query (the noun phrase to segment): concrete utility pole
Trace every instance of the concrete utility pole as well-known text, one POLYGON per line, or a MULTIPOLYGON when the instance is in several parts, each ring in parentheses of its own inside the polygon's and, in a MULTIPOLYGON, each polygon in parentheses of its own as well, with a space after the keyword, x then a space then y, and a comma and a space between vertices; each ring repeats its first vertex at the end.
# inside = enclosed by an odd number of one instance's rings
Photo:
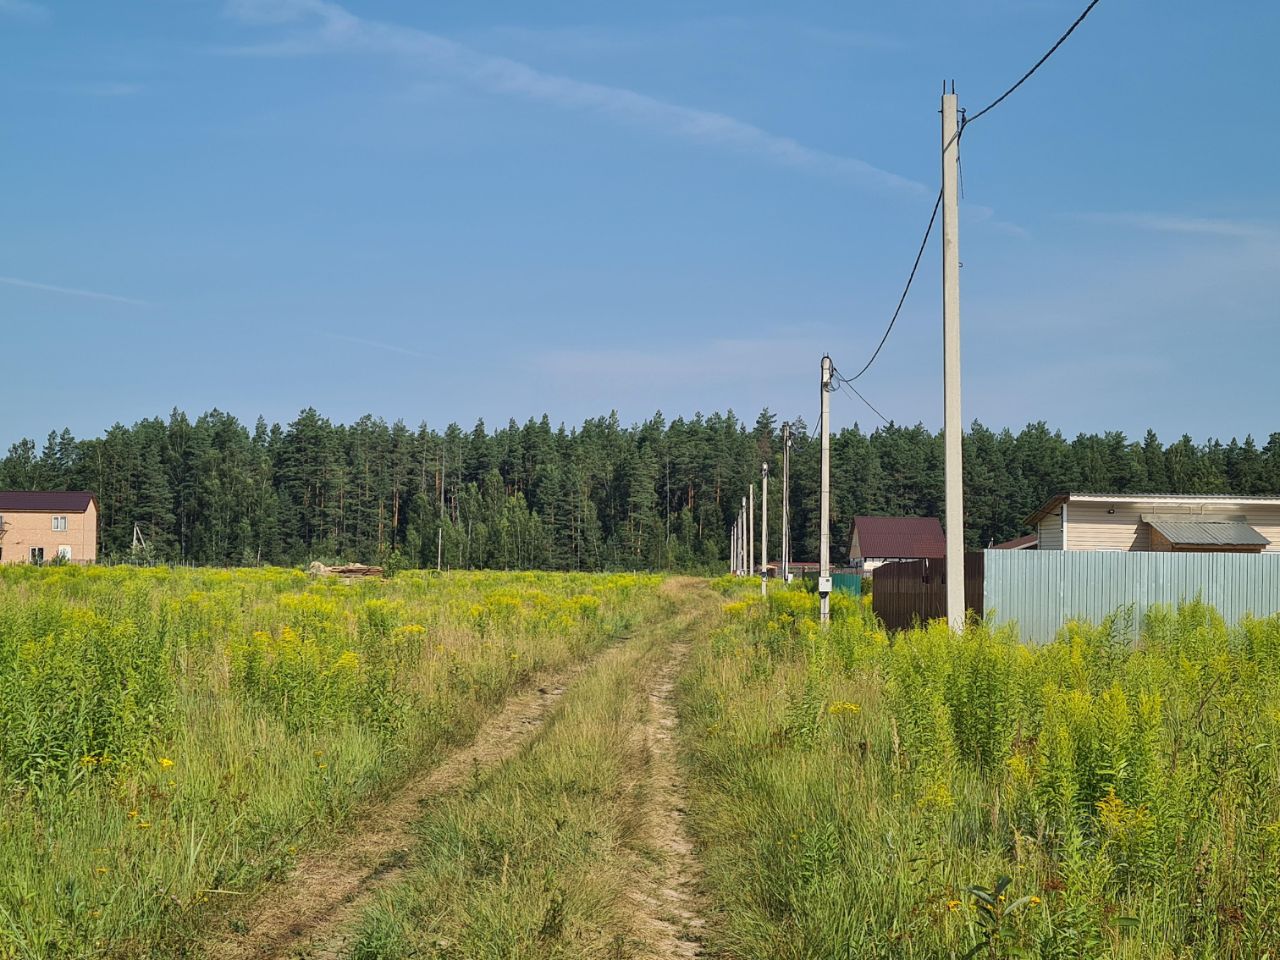
POLYGON ((733 521, 733 570, 737 575, 742 576, 742 510, 741 506, 737 512, 737 520, 733 521))
POLYGON ((953 84, 951 93, 942 95, 942 207, 944 391, 946 590, 946 613, 948 623, 953 630, 963 629, 965 619, 964 530, 962 451, 960 326, 957 173, 959 149, 957 102, 953 84))
POLYGON ((748 559, 747 572, 749 576, 755 573, 755 510, 754 483, 750 483, 749 487, 748 504, 748 559))
POLYGON ((733 570, 737 575, 742 576, 742 509, 740 506, 737 512, 737 520, 733 526, 733 570))
POLYGON ((820 547, 818 588, 820 599, 820 621, 823 625, 830 623, 830 596, 832 585, 830 566, 830 455, 829 432, 829 394, 832 381, 832 363, 828 354, 822 357, 820 389, 821 396, 820 419, 821 447, 820 476, 820 547))
POLYGON ((743 496, 740 511, 739 561, 739 575, 745 575, 747 562, 747 542, 748 536, 746 527, 747 525, 747 498, 743 496))
POLYGON ((783 461, 782 499, 781 576, 784 584, 789 582, 790 543, 789 518, 789 460, 791 444, 790 423, 784 423, 782 429, 783 461))
POLYGON ((767 596, 767 567, 768 525, 767 509, 768 501, 768 485, 769 469, 767 463, 762 463, 761 528, 761 560, 760 567, 762 596, 767 596))
POLYGON ((441 572, 442 568, 442 525, 438 530, 437 559, 437 572, 441 572))

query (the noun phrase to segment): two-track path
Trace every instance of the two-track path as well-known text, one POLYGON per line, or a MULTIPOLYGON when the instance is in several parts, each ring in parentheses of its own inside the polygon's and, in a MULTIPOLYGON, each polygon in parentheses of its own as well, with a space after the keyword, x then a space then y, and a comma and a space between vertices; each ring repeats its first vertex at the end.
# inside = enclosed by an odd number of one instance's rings
MULTIPOLYGON (((529 688, 509 697, 499 712, 480 725, 472 741, 413 778, 385 800, 364 810, 359 832, 338 837, 333 845, 304 855, 288 878, 264 891, 236 924, 241 933, 229 933, 203 943, 200 954, 218 960, 267 960, 271 958, 338 959, 346 954, 359 918, 377 892, 393 882, 405 870, 416 838, 413 825, 431 813, 431 803, 518 755, 550 717, 575 682, 621 646, 616 644, 560 671, 539 677, 529 688)), ((649 711, 639 735, 644 745, 643 777, 636 792, 637 818, 643 825, 644 856, 637 852, 632 885, 626 893, 633 930, 629 931, 653 958, 686 958, 700 955, 699 872, 684 826, 685 799, 676 761, 674 686, 693 636, 705 629, 716 607, 714 596, 701 580, 672 579, 661 590, 674 602, 671 617, 643 627, 669 638, 667 656, 649 681, 649 711)))
POLYGON ((685 827, 687 799, 677 760, 675 685, 691 644, 685 632, 673 637, 668 658, 650 681, 647 718, 641 733, 645 746, 646 773, 638 794, 645 843, 651 856, 639 861, 628 897, 634 908, 638 936, 648 947, 652 956, 663 960, 701 956, 703 922, 699 892, 701 872, 685 827))

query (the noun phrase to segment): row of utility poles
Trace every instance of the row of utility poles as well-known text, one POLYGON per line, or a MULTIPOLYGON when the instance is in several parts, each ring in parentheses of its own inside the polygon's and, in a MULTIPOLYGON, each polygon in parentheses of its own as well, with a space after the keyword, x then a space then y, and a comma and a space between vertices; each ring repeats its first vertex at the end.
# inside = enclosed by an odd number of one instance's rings
MULTIPOLYGON (((760 565, 755 564, 755 483, 749 485, 747 495, 742 498, 740 509, 730 535, 730 572, 743 576, 760 572, 762 596, 767 591, 768 549, 768 494, 769 466, 767 462, 761 464, 760 565)), ((784 423, 782 428, 783 446, 782 509, 782 547, 779 563, 783 581, 790 580, 789 487, 790 454, 791 440, 789 423, 784 423)))
MULTIPOLYGON (((952 629, 962 629, 965 618, 963 533, 962 440, 960 353, 958 215, 958 162, 961 127, 954 84, 950 93, 944 91, 941 104, 942 126, 942 263, 944 439, 946 617, 952 629)), ((820 530, 818 584, 821 623, 829 623, 832 582, 830 562, 830 445, 829 396, 836 386, 831 356, 823 355, 820 376, 820 530)), ((754 553, 754 484, 750 485, 731 533, 730 570, 740 575, 753 575, 757 570, 754 553)), ((783 423, 782 535, 781 574, 785 583, 790 577, 789 493, 790 425, 783 423)), ((760 573, 762 595, 767 589, 767 499, 768 463, 762 464, 762 523, 760 533, 760 573)))

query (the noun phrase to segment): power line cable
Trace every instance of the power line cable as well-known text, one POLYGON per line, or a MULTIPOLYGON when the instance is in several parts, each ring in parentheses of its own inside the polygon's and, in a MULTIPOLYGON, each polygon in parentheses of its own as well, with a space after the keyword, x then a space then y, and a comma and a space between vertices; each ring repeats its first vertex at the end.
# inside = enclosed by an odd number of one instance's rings
POLYGON ((1080 25, 1101 0, 1091 0, 1083 11, 1065 32, 1053 45, 1019 80, 993 101, 971 117, 967 117, 962 121, 961 129, 978 119, 996 107, 1013 93, 1035 73, 1061 46, 1080 25))
POLYGON ((883 421, 886 425, 890 425, 891 421, 858 391, 852 384, 842 381, 841 388, 851 392, 854 396, 864 404, 883 421))
POLYGON ((890 420, 859 392, 852 384, 852 378, 845 378, 833 365, 832 372, 833 380, 837 385, 837 389, 846 389, 852 396, 857 398, 885 422, 886 425, 890 424, 890 420))
MULTIPOLYGON (((1055 53, 1101 0, 1092 0, 1067 30, 1039 60, 1015 83, 994 100, 971 117, 962 109, 960 125, 946 147, 960 137, 967 126, 989 112, 1005 100, 1024 83, 1055 53)), ((935 222, 942 198, 940 190, 922 241, 903 291, 886 330, 872 355, 861 370, 845 382, 859 379, 867 371, 877 358, 885 344, 895 324, 910 289, 935 222)))
POLYGON ((897 320, 913 282, 936 220, 942 199, 942 193, 940 189, 923 237, 902 293, 888 325, 880 341, 872 355, 863 367, 849 381, 856 380, 866 373, 877 358, 885 344, 897 320))

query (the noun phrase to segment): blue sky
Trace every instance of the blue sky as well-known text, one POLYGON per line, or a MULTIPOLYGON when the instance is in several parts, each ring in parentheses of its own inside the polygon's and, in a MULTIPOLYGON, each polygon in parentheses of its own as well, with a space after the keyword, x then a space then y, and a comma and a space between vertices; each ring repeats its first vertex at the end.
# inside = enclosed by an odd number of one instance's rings
MULTIPOLYGON (((937 190, 940 82, 954 77, 961 104, 975 112, 1017 78, 1078 15, 1083 0, 623 4, 272 0, 122 0, 106 3, 0 0, 0 317, 9 336, 0 444, 68 425, 80 436, 177 407, 288 421, 305 405, 345 422, 365 413, 439 425, 542 414, 571 423, 615 408, 625 421, 731 408, 752 419, 761 407, 814 420, 821 352, 850 374, 867 358, 894 307, 937 190)), ((1264 2, 1139 4, 1106 0, 1033 80, 965 133, 961 238, 965 417, 997 427, 1044 419, 1068 432, 1113 429, 1223 437, 1280 430, 1280 205, 1274 99, 1269 91, 1280 5, 1264 2)), ((858 385, 879 410, 901 423, 941 421, 939 251, 933 242, 887 350, 858 385)), ((842 393, 832 402, 836 424, 877 419, 842 393)))

